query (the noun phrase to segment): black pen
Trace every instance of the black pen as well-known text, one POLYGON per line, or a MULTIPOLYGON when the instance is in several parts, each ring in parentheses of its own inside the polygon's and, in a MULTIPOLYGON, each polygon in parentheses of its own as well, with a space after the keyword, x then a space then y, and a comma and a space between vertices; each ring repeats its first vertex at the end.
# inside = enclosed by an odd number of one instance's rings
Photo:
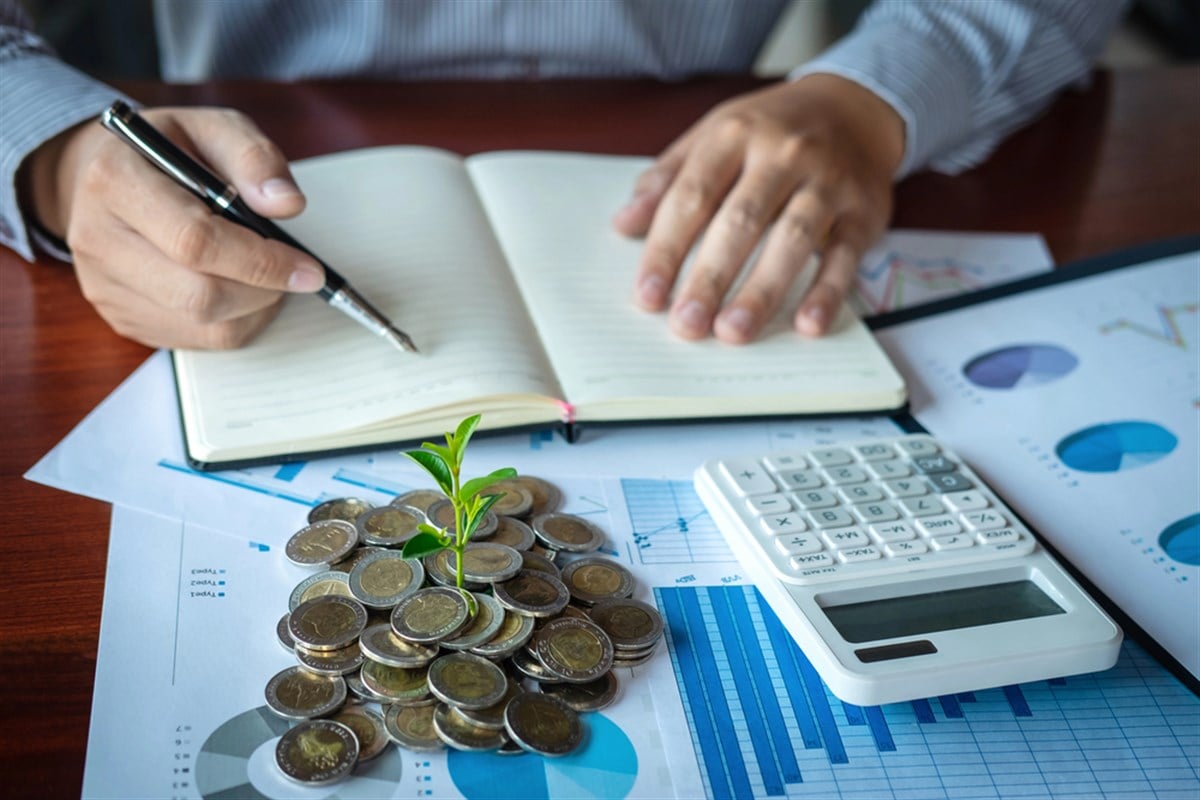
POLYGON ((392 342, 397 348, 410 352, 418 352, 413 342, 346 282, 340 274, 274 223, 251 210, 238 195, 237 188, 226 183, 174 144, 141 117, 125 102, 118 100, 102 113, 100 121, 104 127, 116 134, 186 189, 204 201, 212 211, 269 239, 279 241, 312 256, 324 270, 325 284, 317 293, 327 303, 378 335, 392 342))

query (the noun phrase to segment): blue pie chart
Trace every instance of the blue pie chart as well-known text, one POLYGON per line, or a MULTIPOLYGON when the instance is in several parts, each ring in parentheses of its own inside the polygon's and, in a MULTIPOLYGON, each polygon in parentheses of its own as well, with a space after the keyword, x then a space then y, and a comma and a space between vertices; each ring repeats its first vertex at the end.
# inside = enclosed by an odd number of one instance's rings
POLYGON ((1170 431, 1156 424, 1142 421, 1122 421, 1093 426, 1073 433, 1061 440, 1055 448, 1059 459, 1070 469, 1092 473, 1107 473, 1136 468, 1157 462, 1176 449, 1179 440, 1170 431))
POLYGON ((1163 530, 1159 537, 1159 547, 1174 561, 1193 566, 1200 566, 1200 512, 1176 521, 1163 530))
POLYGON ((551 798, 577 798, 591 800, 620 800, 628 795, 636 780, 638 763, 634 746, 621 728, 600 713, 584 715, 587 739, 579 750, 568 756, 549 758, 530 754, 510 755, 452 750, 448 752, 448 769, 456 788, 469 800, 547 800, 551 798))
POLYGON ((1043 344, 1020 344, 1006 347, 979 355, 968 362, 963 368, 963 373, 971 383, 982 388, 1003 390, 1023 388, 1050 383, 1063 377, 1075 369, 1079 362, 1077 357, 1068 351, 1055 345, 1043 344))

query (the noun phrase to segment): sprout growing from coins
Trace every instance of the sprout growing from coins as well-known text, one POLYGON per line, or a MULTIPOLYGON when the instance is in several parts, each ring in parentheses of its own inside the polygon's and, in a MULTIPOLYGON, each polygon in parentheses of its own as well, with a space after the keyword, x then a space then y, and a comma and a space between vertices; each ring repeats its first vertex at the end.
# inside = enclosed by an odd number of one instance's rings
POLYGON ((405 451, 404 454, 430 474, 451 504, 453 511, 453 527, 439 528, 426 522, 418 525, 418 533, 405 543, 402 554, 405 559, 417 558, 446 549, 454 550, 456 586, 468 596, 464 589, 464 551, 472 536, 493 505, 502 497, 503 493, 483 494, 484 490, 496 482, 517 476, 516 470, 509 467, 498 469, 487 475, 462 481, 461 469, 468 443, 482 417, 477 414, 463 420, 454 433, 445 433, 446 446, 425 441, 418 450, 405 451))

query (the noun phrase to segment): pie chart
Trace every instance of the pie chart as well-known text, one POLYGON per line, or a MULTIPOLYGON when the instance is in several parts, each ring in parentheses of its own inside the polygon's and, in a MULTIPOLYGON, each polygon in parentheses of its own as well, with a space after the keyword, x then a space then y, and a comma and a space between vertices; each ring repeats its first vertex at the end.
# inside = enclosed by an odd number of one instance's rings
POLYGON ((1159 547, 1174 561, 1193 566, 1200 566, 1200 512, 1186 517, 1175 522, 1163 530, 1159 537, 1159 547))
POLYGON ((1166 429, 1156 424, 1142 421, 1121 421, 1092 426, 1073 433, 1059 441, 1055 449, 1060 460, 1069 468, 1083 472, 1106 473, 1138 468, 1158 461, 1173 451, 1179 442, 1176 436, 1166 429))
POLYGON ((1068 351, 1055 345, 1043 344, 1020 344, 1006 347, 979 355, 968 362, 963 368, 963 373, 970 382, 982 388, 1002 390, 1031 387, 1056 381, 1071 372, 1079 363, 1078 358, 1068 351))
POLYGON ((550 758, 529 754, 517 755, 455 751, 448 752, 448 769, 456 787, 468 800, 545 800, 549 798, 577 798, 591 800, 619 800, 626 797, 633 786, 637 775, 637 756, 633 745, 621 728, 600 713, 584 715, 586 738, 583 747, 569 756, 550 758))

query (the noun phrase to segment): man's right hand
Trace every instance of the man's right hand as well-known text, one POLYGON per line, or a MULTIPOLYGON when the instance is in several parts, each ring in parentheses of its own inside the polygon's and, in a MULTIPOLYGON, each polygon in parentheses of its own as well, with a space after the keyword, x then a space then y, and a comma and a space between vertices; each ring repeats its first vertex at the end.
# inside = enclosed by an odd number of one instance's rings
MULTIPOLYGON (((314 292, 324 284, 324 272, 311 257, 212 214, 208 207, 95 121, 68 130, 35 151, 26 164, 30 205, 43 227, 66 241, 71 250, 82 293, 116 332, 150 346, 215 349, 237 348, 250 340, 276 315, 283 292, 314 292)), ((204 108, 164 108, 140 112, 159 130, 235 186, 249 207, 266 217, 285 218, 299 214, 306 201, 291 177, 283 154, 246 116, 232 110, 204 108)))

